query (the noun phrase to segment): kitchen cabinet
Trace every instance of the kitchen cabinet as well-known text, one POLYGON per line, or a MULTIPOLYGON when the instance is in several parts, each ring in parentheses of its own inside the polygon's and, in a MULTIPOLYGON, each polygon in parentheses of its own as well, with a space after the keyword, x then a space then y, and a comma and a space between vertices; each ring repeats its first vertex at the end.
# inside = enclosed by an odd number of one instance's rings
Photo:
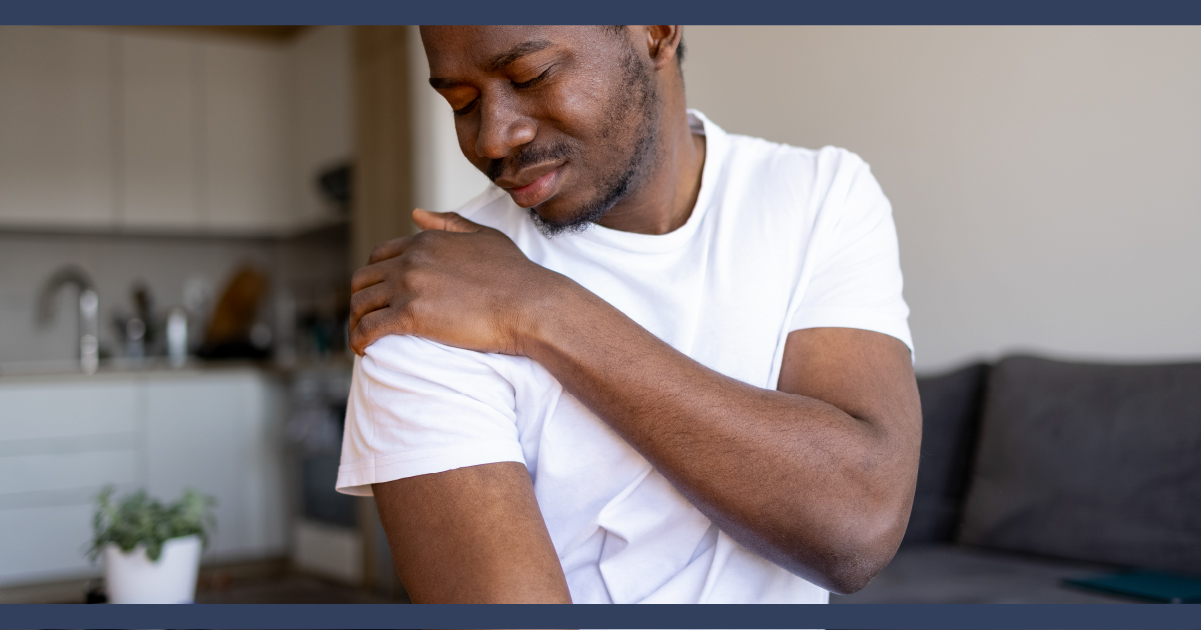
POLYGON ((282 438, 283 384, 276 377, 250 367, 208 370, 157 371, 0 378, 0 532, 0 585, 80 577, 100 573, 84 556, 91 537, 90 525, 95 496, 104 485, 114 484, 121 495, 141 487, 160 500, 173 501, 189 486, 216 498, 217 532, 204 556, 206 561, 234 561, 278 557, 286 554, 286 508, 282 438))
POLYGON ((0 26, 0 221, 9 226, 44 229, 111 229, 116 222, 115 175, 116 164, 114 122, 115 98, 114 89, 116 34, 110 31, 30 26, 0 26))
POLYGON ((282 407, 282 388, 273 385, 271 379, 255 372, 215 373, 201 375, 161 376, 148 382, 145 392, 147 488, 154 497, 177 497, 188 487, 219 498, 216 507, 218 529, 211 548, 217 556, 244 557, 262 550, 277 550, 283 554, 285 521, 281 423, 278 417, 282 407))
POLYGON ((119 212, 121 227, 135 230, 175 230, 200 228, 200 177, 201 169, 200 138, 200 44, 193 40, 124 32, 119 38, 120 88, 120 177, 121 201, 119 212))
POLYGON ((266 233, 286 231, 293 205, 288 184, 289 162, 288 109, 285 50, 279 46, 204 42, 202 46, 202 132, 205 161, 202 196, 205 209, 205 226, 213 231, 266 233))
POLYGON ((317 184, 317 177, 327 169, 347 163, 353 155, 353 89, 352 31, 350 26, 323 26, 306 30, 297 37, 290 56, 292 101, 295 109, 294 132, 296 143, 293 185, 298 194, 296 206, 297 220, 304 225, 320 224, 337 218, 336 211, 322 196, 317 184))
POLYGON ((350 32, 344 27, 315 27, 290 44, 162 32, 129 28, 0 26, 0 228, 250 236, 282 236, 341 219, 322 200, 314 179, 321 170, 351 158, 350 32))

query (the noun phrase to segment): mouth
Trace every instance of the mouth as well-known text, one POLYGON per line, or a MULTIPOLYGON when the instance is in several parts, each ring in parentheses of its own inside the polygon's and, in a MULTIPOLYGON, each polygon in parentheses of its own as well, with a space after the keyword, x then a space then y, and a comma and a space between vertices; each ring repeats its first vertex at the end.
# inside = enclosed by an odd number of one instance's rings
POLYGON ((524 177, 517 181, 529 181, 521 186, 502 180, 497 181, 497 185, 507 190, 516 204, 524 208, 531 208, 544 202, 556 193, 560 182, 564 164, 557 164, 533 169, 524 177), (535 177, 531 182, 527 178, 531 175, 535 177), (537 173, 545 168, 550 168, 543 173, 537 173))

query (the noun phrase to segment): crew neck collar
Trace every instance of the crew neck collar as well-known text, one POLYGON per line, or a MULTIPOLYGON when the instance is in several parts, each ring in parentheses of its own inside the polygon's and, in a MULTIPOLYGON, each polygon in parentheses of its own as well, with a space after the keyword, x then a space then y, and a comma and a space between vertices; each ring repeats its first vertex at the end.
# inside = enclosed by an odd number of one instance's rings
POLYGON ((646 253, 664 252, 679 248, 689 241, 703 221, 708 209, 712 195, 713 184, 725 154, 726 134, 699 111, 687 109, 689 125, 692 133, 706 136, 705 160, 702 169, 701 184, 695 205, 685 224, 669 233, 658 235, 645 234, 615 230, 594 223, 586 232, 573 235, 564 235, 557 238, 584 241, 633 252, 646 253))

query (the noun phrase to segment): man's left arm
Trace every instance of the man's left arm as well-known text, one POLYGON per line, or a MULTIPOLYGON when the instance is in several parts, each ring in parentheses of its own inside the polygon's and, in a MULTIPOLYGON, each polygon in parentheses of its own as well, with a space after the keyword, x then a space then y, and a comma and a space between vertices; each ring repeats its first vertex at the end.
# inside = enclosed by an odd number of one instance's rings
POLYGON ((905 531, 916 481, 921 415, 909 348, 898 339, 875 332, 846 328, 816 328, 793 331, 788 337, 778 391, 758 388, 713 371, 672 348, 623 315, 597 304, 579 305, 552 319, 525 351, 625 439, 699 509, 737 541, 779 565, 831 591, 846 593, 858 590, 890 561, 905 531), (588 335, 572 334, 586 328, 588 335))
POLYGON ((359 352, 384 334, 412 334, 464 349, 525 355, 538 362, 639 452, 702 512, 743 545, 809 581, 838 593, 860 589, 891 559, 905 530, 916 481, 921 415, 909 350, 903 342, 882 333, 846 328, 807 328, 789 334, 777 391, 757 388, 709 369, 666 344, 600 298, 565 277, 530 262, 505 235, 456 216, 417 212, 413 217, 426 232, 382 245, 372 256, 372 264, 356 272, 352 288, 352 346, 359 352))

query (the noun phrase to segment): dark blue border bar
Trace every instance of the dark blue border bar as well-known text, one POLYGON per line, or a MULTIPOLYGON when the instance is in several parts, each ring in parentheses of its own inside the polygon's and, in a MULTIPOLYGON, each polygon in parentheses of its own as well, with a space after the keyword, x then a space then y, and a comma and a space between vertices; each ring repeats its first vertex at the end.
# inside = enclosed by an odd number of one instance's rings
POLYGON ((610 606, 468 605, 432 606, 392 605, 217 605, 161 606, 12 605, 0 606, 0 628, 244 628, 248 629, 409 628, 778 628, 977 630, 1009 629, 1014 630, 1132 630, 1201 629, 1201 605, 1161 605, 1117 604, 1113 605, 723 605, 610 606))
POLYGON ((740 0, 736 2, 712 0, 607 0, 603 2, 573 2, 566 0, 522 0, 514 3, 489 0, 193 0, 4 0, 0 5, 0 22, 8 24, 397 24, 445 23, 452 24, 575 23, 579 24, 659 21, 692 24, 802 24, 825 25, 862 24, 929 25, 998 24, 1094 25, 1201 24, 1201 1, 1192 0, 740 0))

